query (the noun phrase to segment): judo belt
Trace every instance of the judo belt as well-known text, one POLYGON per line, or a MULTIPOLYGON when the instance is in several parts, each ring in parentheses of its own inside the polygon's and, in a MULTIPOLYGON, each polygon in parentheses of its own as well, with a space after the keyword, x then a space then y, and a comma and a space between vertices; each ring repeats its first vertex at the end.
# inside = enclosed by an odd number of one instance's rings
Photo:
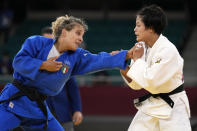
POLYGON ((136 106, 140 106, 141 105, 141 101, 142 102, 151 97, 151 96, 155 98, 159 97, 165 101, 172 109, 174 105, 174 104, 173 100, 170 98, 170 94, 171 95, 184 91, 184 88, 182 84, 181 86, 180 86, 174 90, 168 93, 153 94, 150 93, 136 99, 134 99, 134 103, 136 106))
POLYGON ((1 103, 17 99, 18 98, 23 96, 27 96, 31 101, 36 101, 36 102, 38 106, 44 114, 46 117, 46 122, 43 128, 45 129, 43 130, 47 130, 48 124, 48 115, 46 107, 44 103, 44 100, 46 100, 47 96, 40 93, 34 88, 30 88, 22 84, 19 80, 15 79, 14 80, 13 82, 12 82, 14 86, 16 86, 19 90, 20 91, 14 94, 9 98, 5 100, 1 101, 0 102, 1 103))

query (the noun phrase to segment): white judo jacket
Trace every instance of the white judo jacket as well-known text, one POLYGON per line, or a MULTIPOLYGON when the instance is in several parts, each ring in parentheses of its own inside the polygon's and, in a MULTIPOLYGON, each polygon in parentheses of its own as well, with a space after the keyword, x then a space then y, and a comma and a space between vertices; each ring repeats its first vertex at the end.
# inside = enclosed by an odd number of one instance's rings
MULTIPOLYGON (((165 37, 161 34, 160 36, 153 46, 152 48, 146 48, 144 44, 144 55, 139 59, 135 61, 136 62, 131 61, 130 69, 127 74, 127 76, 131 78, 133 82, 129 83, 128 82, 123 76, 123 78, 129 86, 130 87, 135 90, 138 90, 143 88, 152 94, 167 93, 171 92, 172 91, 178 87, 183 84, 183 64, 184 62, 178 51, 174 45, 165 37)), ((160 98, 156 98, 150 97, 150 98, 142 102, 141 106, 136 106, 137 109, 143 112, 148 115, 159 118, 164 119, 169 118, 172 112, 173 108, 170 107, 165 101, 160 98)), ((188 117, 190 117, 190 111, 188 99, 186 94, 184 90, 183 92, 178 93, 170 96, 172 100, 173 100, 175 104, 174 106, 176 106, 177 101, 183 101, 183 106, 185 106, 188 114, 188 117)))

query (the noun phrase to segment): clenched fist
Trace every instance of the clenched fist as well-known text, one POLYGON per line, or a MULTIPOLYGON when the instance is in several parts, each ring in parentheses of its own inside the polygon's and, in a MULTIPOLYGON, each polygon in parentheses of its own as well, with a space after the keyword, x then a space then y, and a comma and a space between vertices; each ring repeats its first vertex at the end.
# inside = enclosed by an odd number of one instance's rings
POLYGON ((132 48, 134 48, 133 51, 133 60, 135 61, 143 56, 144 52, 144 49, 142 43, 136 43, 134 47, 132 48))

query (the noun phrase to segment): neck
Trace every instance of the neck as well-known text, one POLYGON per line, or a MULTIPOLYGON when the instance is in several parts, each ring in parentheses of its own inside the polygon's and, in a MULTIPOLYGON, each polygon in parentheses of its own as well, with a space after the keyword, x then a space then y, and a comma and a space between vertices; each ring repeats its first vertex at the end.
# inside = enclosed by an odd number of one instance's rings
POLYGON ((160 36, 156 34, 151 37, 149 37, 150 39, 146 42, 148 46, 152 48, 152 47, 159 37, 160 36))
POLYGON ((60 43, 59 40, 57 40, 54 45, 59 53, 61 53, 60 47, 60 43))

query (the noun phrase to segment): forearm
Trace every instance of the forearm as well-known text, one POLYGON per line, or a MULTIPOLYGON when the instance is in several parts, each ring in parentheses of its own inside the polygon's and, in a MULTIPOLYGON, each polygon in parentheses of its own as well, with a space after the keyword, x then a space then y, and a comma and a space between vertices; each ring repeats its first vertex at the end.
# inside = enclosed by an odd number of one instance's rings
POLYGON ((28 56, 22 56, 18 55, 18 57, 17 55, 13 61, 13 67, 15 71, 16 72, 21 74, 19 75, 23 75, 21 76, 28 78, 32 80, 34 80, 36 75, 37 74, 41 64, 42 64, 42 61, 38 59, 33 58, 28 56))
POLYGON ((123 74, 121 75, 125 77, 125 78, 129 83, 132 82, 132 79, 127 76, 127 72, 129 71, 130 67, 128 65, 125 70, 120 70, 120 73, 123 74))

